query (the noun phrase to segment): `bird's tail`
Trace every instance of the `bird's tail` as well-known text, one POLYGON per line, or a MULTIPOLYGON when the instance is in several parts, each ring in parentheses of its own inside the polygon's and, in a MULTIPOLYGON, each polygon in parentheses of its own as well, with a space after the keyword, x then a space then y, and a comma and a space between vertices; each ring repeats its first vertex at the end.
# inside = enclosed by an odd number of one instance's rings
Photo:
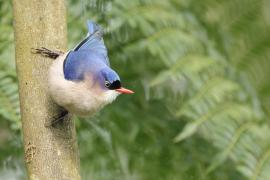
POLYGON ((106 59, 107 64, 109 64, 108 59, 107 50, 103 40, 103 31, 101 27, 97 24, 89 20, 87 22, 88 32, 87 37, 80 42, 73 50, 74 51, 80 51, 91 50, 95 52, 96 53, 104 55, 104 56, 106 59))
POLYGON ((40 47, 42 48, 32 48, 32 53, 36 54, 40 54, 45 57, 49 57, 50 58, 55 59, 61 55, 65 53, 64 52, 56 50, 51 50, 44 47, 40 47))
POLYGON ((88 35, 91 35, 97 32, 101 33, 101 37, 103 33, 102 27, 101 29, 101 26, 100 26, 94 22, 89 20, 87 22, 88 31, 88 35))
POLYGON ((78 45, 77 44, 73 50, 75 51, 84 50, 91 50, 99 51, 104 54, 107 54, 107 51, 103 41, 102 35, 103 37, 103 31, 101 27, 97 24, 89 20, 87 21, 88 33, 85 39, 83 39, 78 45))

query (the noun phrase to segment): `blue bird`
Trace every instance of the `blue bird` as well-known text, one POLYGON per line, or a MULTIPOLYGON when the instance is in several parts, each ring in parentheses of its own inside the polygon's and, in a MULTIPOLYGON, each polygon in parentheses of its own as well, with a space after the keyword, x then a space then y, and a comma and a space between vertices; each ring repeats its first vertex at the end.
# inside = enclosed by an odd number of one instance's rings
POLYGON ((49 91, 54 101, 66 110, 79 116, 88 116, 93 114, 98 111, 106 105, 114 101, 119 94, 130 94, 134 92, 121 86, 120 77, 110 66, 107 50, 103 40, 103 35, 102 28, 98 25, 90 21, 87 22, 88 28, 88 33, 85 39, 80 42, 75 48, 66 53, 51 50, 44 48, 40 49, 36 49, 36 53, 56 59, 52 64, 49 70, 48 79, 49 91))

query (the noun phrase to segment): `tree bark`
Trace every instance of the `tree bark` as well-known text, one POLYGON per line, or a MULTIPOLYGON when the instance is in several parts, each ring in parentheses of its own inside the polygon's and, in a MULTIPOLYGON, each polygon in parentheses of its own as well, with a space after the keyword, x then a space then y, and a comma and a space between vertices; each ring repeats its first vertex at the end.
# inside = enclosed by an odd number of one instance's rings
POLYGON ((61 108, 56 105, 51 99, 47 91, 47 75, 48 69, 53 60, 31 53, 31 48, 46 47, 52 49, 59 49, 64 50, 67 44, 66 33, 66 12, 64 0, 13 0, 14 21, 16 54, 16 64, 19 83, 20 103, 22 119, 22 126, 24 143, 25 159, 29 179, 52 180, 70 179, 75 180, 80 179, 79 170, 79 160, 74 123, 70 117, 65 118, 63 122, 53 127, 46 127, 45 124, 52 121, 54 117, 61 113, 61 108))

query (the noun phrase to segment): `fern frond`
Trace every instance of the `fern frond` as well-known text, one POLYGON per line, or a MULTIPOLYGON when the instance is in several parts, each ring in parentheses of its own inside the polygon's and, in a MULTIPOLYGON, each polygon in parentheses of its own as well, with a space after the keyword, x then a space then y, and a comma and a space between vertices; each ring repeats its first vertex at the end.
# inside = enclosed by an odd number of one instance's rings
MULTIPOLYGON (((209 53, 207 58, 203 58, 197 55, 192 61, 186 61, 182 58, 178 59, 174 65, 160 74, 152 81, 151 86, 158 88, 162 83, 173 84, 184 82, 188 82, 184 89, 181 90, 181 94, 187 99, 176 105, 182 104, 174 116, 189 120, 181 132, 175 137, 174 141, 178 142, 190 137, 194 134, 199 133, 221 151, 216 155, 208 169, 208 173, 213 171, 230 157, 236 164, 244 162, 243 155, 249 152, 250 146, 258 146, 257 142, 253 142, 247 146, 240 143, 248 136, 259 139, 260 137, 256 134, 251 133, 250 129, 254 127, 259 128, 259 118, 256 112, 246 98, 243 98, 243 93, 247 98, 250 94, 244 90, 243 86, 238 82, 238 78, 231 78, 230 72, 231 66, 224 62, 224 58, 217 58, 216 54, 209 53), (221 66, 214 66, 218 68, 211 68, 212 65, 221 64, 221 66), (207 59, 212 59, 211 64, 207 63, 207 59), (237 152, 242 153, 237 155, 237 152)), ((241 170, 250 166, 245 162, 239 170, 245 175, 250 178, 252 173, 256 169, 249 169, 249 174, 241 170)), ((210 50, 214 48, 209 42, 205 44, 205 40, 195 36, 196 41, 201 41, 200 43, 205 45, 210 50)), ((169 54, 171 52, 171 48, 165 46, 161 49, 169 54)), ((257 161, 261 161, 258 158, 251 155, 251 157, 257 161)), ((203 52, 197 51, 198 55, 203 52)))
POLYGON ((19 117, 19 103, 18 90, 17 83, 6 74, 5 72, 1 71, 0 72, 0 103, 1 101, 0 115, 6 119, 12 121, 13 128, 17 130, 20 128, 19 117))
POLYGON ((0 57, 0 115, 1 119, 8 120, 10 123, 12 129, 17 130, 20 128, 19 113, 19 103, 18 90, 16 78, 14 55, 13 35, 12 20, 12 12, 11 14, 12 5, 11 1, 0 1, 0 19, 1 23, 0 24, 0 57))
MULTIPOLYGON (((92 15, 106 26, 107 43, 111 61, 117 64, 121 74, 123 74, 134 82, 134 87, 145 88, 146 103, 145 97, 138 98, 129 109, 137 116, 144 119, 144 123, 137 122, 133 137, 141 133, 157 142, 155 135, 149 133, 156 128, 158 132, 169 132, 161 126, 169 123, 159 117, 153 118, 156 114, 165 114, 164 106, 169 110, 170 119, 177 119, 181 121, 177 130, 172 128, 175 136, 175 141, 181 141, 178 147, 199 137, 208 143, 206 147, 215 149, 216 154, 210 159, 204 177, 220 172, 216 169, 228 162, 244 176, 248 179, 258 179, 263 180, 270 177, 270 171, 268 133, 270 129, 266 124, 266 117, 264 113, 270 103, 269 98, 268 76, 269 68, 268 54, 269 44, 268 30, 263 23, 261 10, 262 1, 252 0, 205 0, 201 1, 193 0, 186 0, 180 1, 174 0, 166 1, 142 0, 127 1, 115 0, 107 3, 108 11, 99 16, 92 15), (161 107, 157 105, 151 101, 157 101, 165 105, 161 107), (149 106, 153 106, 157 110, 149 113, 149 106), (263 110, 260 105, 261 101, 264 106, 263 110), (150 127, 145 127, 148 122, 150 127), (264 92, 263 97, 260 92, 264 92)), ((117 122, 117 127, 112 123, 109 127, 119 133, 123 125, 120 121, 121 117, 129 119, 128 112, 113 113, 117 122)), ((100 134, 98 128, 93 126, 97 130, 97 134, 106 141, 106 137, 100 134)), ((202 168, 207 165, 197 162, 202 168)), ((159 146, 152 149, 155 153, 159 146)), ((113 142, 113 134, 109 142, 113 142)), ((205 144, 201 142, 193 146, 205 144)), ((125 131, 121 135, 130 133, 125 131)), ((132 156, 126 156, 131 160, 132 156)), ((80 16, 79 12, 76 17, 80 16)))

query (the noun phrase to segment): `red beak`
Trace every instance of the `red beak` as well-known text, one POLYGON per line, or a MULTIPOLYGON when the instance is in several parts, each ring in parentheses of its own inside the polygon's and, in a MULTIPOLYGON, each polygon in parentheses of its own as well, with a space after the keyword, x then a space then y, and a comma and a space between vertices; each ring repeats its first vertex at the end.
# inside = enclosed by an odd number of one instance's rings
POLYGON ((131 94, 135 93, 131 90, 121 87, 122 88, 116 89, 115 88, 116 91, 121 93, 124 94, 131 94))

